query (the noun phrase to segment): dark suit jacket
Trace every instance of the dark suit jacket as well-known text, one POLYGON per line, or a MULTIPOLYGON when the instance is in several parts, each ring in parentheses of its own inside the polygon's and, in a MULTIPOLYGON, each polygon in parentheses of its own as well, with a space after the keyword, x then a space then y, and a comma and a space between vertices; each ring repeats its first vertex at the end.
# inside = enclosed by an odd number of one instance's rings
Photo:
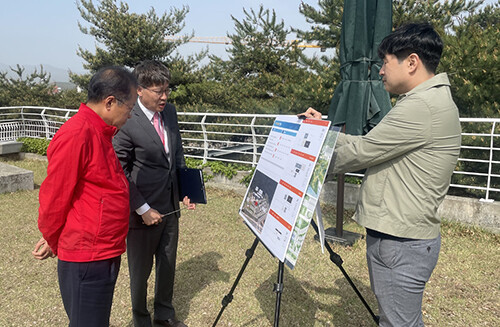
MULTIPOLYGON (((137 103, 131 113, 131 117, 116 135, 112 141, 117 155, 128 179, 130 187, 130 228, 143 228, 142 218, 134 211, 147 202, 153 208, 164 214, 173 207, 175 210, 179 209, 179 190, 177 176, 177 169, 185 166, 184 157, 176 110, 173 105, 167 104, 161 115, 168 137, 169 154, 167 155, 160 138, 152 124, 137 103)), ((181 215, 176 213, 177 218, 181 215)))

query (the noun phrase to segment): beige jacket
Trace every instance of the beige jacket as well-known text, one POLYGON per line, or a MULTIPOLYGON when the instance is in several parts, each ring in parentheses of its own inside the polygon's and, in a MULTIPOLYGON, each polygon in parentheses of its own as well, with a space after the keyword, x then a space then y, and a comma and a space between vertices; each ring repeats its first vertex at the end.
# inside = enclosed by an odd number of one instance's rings
POLYGON ((449 80, 446 74, 442 73, 426 81, 407 93, 400 96, 396 104, 378 125, 365 136, 340 135, 335 153, 336 157, 331 167, 333 173, 354 172, 368 167, 361 188, 355 216, 356 221, 362 226, 388 234, 400 237, 422 239, 429 239, 437 237, 440 231, 440 219, 437 215, 437 210, 449 188, 450 179, 460 153, 461 131, 457 107, 452 99, 449 80))

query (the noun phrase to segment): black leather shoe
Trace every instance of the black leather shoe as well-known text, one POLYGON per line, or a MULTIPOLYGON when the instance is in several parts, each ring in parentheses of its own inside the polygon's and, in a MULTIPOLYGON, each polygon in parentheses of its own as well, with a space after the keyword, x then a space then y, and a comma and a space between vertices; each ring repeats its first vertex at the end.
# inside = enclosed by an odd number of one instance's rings
POLYGON ((188 327, 188 326, 174 318, 174 319, 163 320, 155 319, 154 320, 154 324, 155 326, 174 327, 188 327))

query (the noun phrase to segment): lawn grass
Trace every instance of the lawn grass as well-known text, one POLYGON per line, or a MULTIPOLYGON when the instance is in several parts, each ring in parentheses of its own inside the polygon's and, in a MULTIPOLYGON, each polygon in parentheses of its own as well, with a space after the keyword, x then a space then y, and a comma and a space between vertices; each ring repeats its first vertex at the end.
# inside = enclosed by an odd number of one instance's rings
MULTIPOLYGON (((181 220, 174 304, 179 318, 191 326, 211 326, 221 308, 221 300, 229 291, 245 259, 245 252, 253 243, 254 237, 237 213, 243 196, 209 187, 208 192, 209 205, 199 205, 195 212, 183 212, 181 220)), ((442 247, 439 262, 426 289, 423 303, 424 319, 427 326, 500 326, 500 236, 473 227, 444 222, 442 233, 442 247)), ((31 250, 40 236, 37 226, 38 190, 0 194, 0 245, 0 326, 67 326, 67 320, 59 294, 56 270, 56 260, 50 259, 41 262, 31 258, 31 250)), ((294 271, 285 267, 284 288, 281 304, 280 326, 374 326, 370 316, 339 270, 329 259, 327 253, 322 254, 311 227, 294 271)), ((234 300, 228 305, 217 326, 273 326, 276 296, 272 289, 277 277, 278 261, 259 243, 234 293, 234 300)), ((377 312, 376 301, 370 289, 365 257, 365 240, 360 240, 353 247, 331 246, 344 260, 343 266, 374 311, 377 312)), ((111 326, 131 326, 131 312, 126 255, 122 255, 121 269, 116 288, 111 318, 111 326)), ((35 184, 40 184, 45 175, 46 162, 26 160, 6 162, 35 172, 35 184)), ((335 209, 331 207, 323 209, 327 227, 334 224, 335 209)), ((350 221, 345 225, 346 230, 363 233, 363 229, 350 221)), ((154 280, 151 276, 149 301, 151 306, 154 280)), ((346 212, 348 218, 353 212, 346 212)))

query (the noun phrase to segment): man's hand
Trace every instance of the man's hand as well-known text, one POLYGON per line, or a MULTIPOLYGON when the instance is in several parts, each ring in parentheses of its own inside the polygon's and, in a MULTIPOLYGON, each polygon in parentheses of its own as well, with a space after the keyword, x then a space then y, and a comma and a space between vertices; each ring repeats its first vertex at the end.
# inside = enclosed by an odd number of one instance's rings
POLYGON ((195 203, 191 203, 189 198, 186 196, 185 196, 182 202, 183 202, 183 203, 189 211, 190 210, 194 210, 196 209, 196 205, 195 203))
POLYGON ((157 225, 162 222, 162 215, 156 210, 152 208, 151 208, 143 214, 141 216, 145 225, 149 226, 153 225, 157 225))
POLYGON ((305 116, 305 118, 322 119, 322 114, 313 108, 311 107, 309 107, 306 111, 306 112, 296 115, 299 116, 305 116))
POLYGON ((34 250, 32 251, 32 255, 33 255, 35 259, 42 260, 46 259, 50 257, 55 257, 55 255, 52 251, 44 238, 42 237, 36 244, 34 250))

